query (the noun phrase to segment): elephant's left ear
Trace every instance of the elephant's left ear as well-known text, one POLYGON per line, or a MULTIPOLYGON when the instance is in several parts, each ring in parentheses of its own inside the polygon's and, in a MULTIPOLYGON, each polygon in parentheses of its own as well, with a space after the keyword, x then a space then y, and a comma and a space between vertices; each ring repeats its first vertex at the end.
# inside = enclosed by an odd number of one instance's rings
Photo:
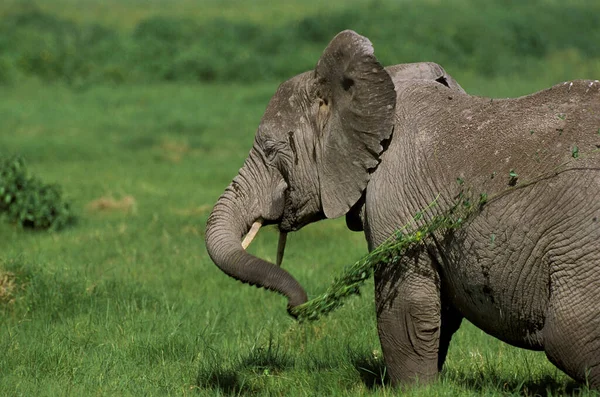
POLYGON ((325 50, 315 69, 316 94, 319 105, 317 123, 320 133, 317 143, 316 159, 319 170, 319 179, 322 207, 327 218, 334 218, 344 215, 357 201, 366 187, 372 170, 376 168, 379 162, 379 157, 383 150, 382 142, 390 138, 392 133, 396 99, 394 85, 389 75, 375 57, 372 45, 368 39, 348 30, 340 33, 333 39, 325 50))

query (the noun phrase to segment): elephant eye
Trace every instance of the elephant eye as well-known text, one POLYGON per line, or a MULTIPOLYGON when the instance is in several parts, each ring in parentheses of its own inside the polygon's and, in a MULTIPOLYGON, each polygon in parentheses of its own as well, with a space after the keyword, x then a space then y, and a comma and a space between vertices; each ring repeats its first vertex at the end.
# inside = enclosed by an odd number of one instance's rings
POLYGON ((266 142, 265 142, 263 149, 263 152, 268 162, 273 162, 276 156, 277 152, 274 142, 270 141, 266 142))
POLYGON ((288 133, 288 141, 270 140, 263 143, 263 152, 267 162, 269 165, 274 167, 281 171, 285 166, 295 159, 297 164, 296 147, 293 138, 292 133, 288 133))

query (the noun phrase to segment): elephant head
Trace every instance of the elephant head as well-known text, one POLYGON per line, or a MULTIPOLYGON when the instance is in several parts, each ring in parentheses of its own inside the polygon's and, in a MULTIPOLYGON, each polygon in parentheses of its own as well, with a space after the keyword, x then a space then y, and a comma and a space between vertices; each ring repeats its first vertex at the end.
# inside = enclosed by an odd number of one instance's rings
POLYGON ((394 80, 411 78, 430 78, 446 85, 450 83, 462 90, 454 80, 445 78, 445 74, 439 65, 426 63, 392 67, 389 72, 376 60, 370 40, 351 31, 343 31, 334 38, 324 51, 314 70, 299 75, 281 84, 267 107, 255 137, 253 146, 243 166, 217 202, 208 220, 206 232, 206 243, 208 252, 215 264, 227 274, 243 282, 279 292, 288 298, 288 308, 304 303, 308 299, 305 290, 290 274, 280 267, 286 234, 312 222, 327 218, 336 218, 348 213, 359 201, 369 181, 370 174, 377 168, 386 142, 391 138, 394 127, 396 96, 394 80), (277 224, 281 234, 276 265, 253 256, 244 250, 260 224, 277 224), (242 237, 248 233, 247 237, 242 244, 242 237))

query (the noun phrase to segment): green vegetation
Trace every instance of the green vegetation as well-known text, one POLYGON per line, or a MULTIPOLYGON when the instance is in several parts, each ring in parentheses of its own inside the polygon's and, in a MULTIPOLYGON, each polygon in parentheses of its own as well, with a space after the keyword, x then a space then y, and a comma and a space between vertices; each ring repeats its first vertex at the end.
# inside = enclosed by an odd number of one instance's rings
MULTIPOLYGON (((330 35, 342 28, 352 28, 370 37, 384 64, 428 59, 440 62, 468 91, 489 96, 513 96, 535 91, 561 80, 600 75, 597 52, 588 47, 597 44, 600 27, 592 22, 598 7, 595 2, 576 1, 566 4, 553 1, 526 3, 505 1, 487 5, 473 0, 455 0, 449 7, 435 1, 403 3, 350 1, 321 6, 319 1, 257 2, 165 0, 47 0, 33 7, 23 0, 9 0, 0 4, 0 85, 0 147, 3 153, 17 153, 27 160, 28 171, 45 182, 60 184, 79 222, 57 233, 32 233, 14 224, 0 222, 0 374, 3 395, 393 395, 398 393, 382 385, 385 373, 376 331, 372 286, 368 280, 360 298, 354 298, 319 322, 300 324, 288 317, 283 297, 234 282, 215 267, 204 250, 204 226, 212 206, 243 163, 266 105, 281 79, 314 66, 330 35), (544 41, 544 51, 523 58, 513 53, 511 22, 544 41), (451 30, 476 40, 470 55, 442 49, 440 42, 453 43, 451 30), (215 72, 212 80, 200 79, 184 58, 215 72), (164 29, 175 29, 174 40, 155 38, 164 29), (496 57, 502 62, 488 70, 479 63, 496 57), (202 38, 191 34, 197 30, 218 32, 202 38), (506 35, 494 51, 487 47, 506 35), (230 57, 242 47, 244 56, 230 57), (40 55, 48 49, 52 62, 40 55)), ((492 338, 465 322, 453 340, 446 368, 438 384, 406 391, 408 395, 595 395, 560 372, 541 353, 516 349, 492 338)), ((284 266, 316 297, 342 269, 367 253, 363 235, 348 231, 342 219, 317 223, 289 236, 284 266)), ((249 251, 274 262, 278 233, 265 227, 249 251)))
POLYGON ((63 200, 59 185, 48 185, 27 174, 24 160, 18 157, 0 158, 0 216, 6 217, 10 223, 14 223, 26 228, 39 229, 52 229, 57 230, 74 221, 75 217, 71 212, 69 203, 63 200))

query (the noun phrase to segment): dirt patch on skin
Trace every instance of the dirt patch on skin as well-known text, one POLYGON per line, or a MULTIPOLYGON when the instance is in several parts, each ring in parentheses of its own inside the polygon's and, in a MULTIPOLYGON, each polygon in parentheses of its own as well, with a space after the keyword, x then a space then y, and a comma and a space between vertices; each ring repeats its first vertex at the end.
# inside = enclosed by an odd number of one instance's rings
POLYGON ((17 284, 15 273, 0 270, 0 305, 12 305, 15 301, 15 295, 18 290, 22 290, 24 286, 17 284))
POLYGON ((137 208, 136 200, 132 195, 128 195, 119 200, 118 200, 110 196, 106 197, 102 197, 98 199, 94 200, 87 204, 86 208, 90 211, 95 212, 106 212, 119 211, 129 213, 135 213, 137 208))

